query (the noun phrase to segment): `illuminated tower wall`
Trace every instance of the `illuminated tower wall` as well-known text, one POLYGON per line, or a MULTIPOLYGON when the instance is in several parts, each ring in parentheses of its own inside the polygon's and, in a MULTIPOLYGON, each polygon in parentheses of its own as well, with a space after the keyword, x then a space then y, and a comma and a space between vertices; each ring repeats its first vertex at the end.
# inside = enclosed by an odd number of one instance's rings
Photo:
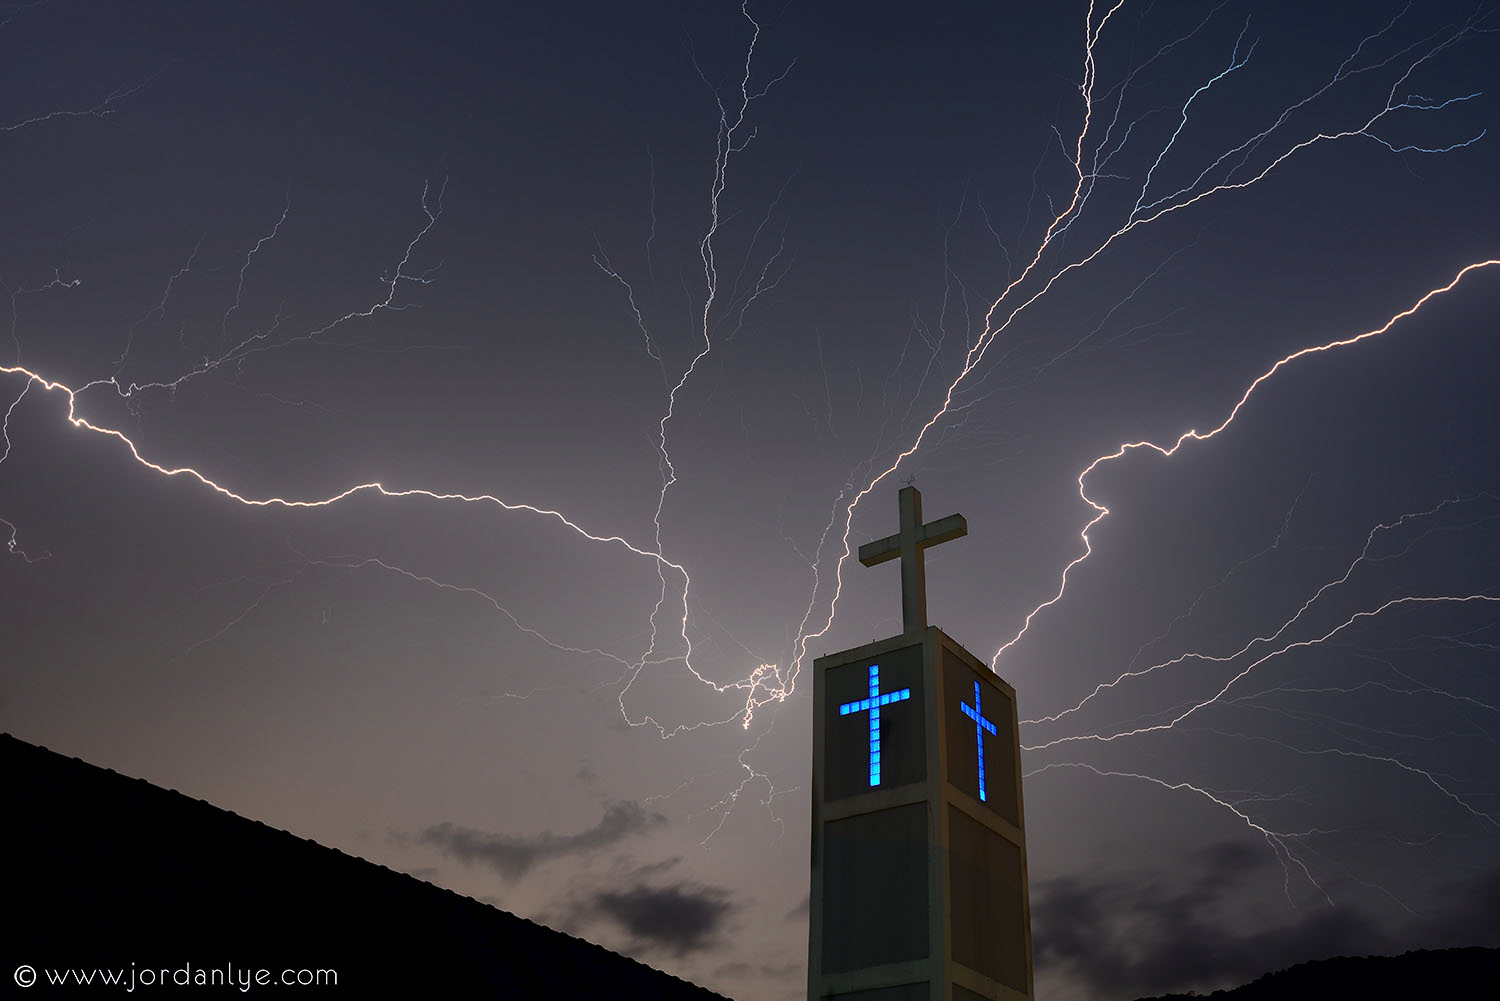
POLYGON ((961 1001, 1032 998, 1033 989, 1027 876, 1015 694, 1011 687, 935 626, 817 659, 814 668, 814 750, 808 998, 859 1001, 961 1001))

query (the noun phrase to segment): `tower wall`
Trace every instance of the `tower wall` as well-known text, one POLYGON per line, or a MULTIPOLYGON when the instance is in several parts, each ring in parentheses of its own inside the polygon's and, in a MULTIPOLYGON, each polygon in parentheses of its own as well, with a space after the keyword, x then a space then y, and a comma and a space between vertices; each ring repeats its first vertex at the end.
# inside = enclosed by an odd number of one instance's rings
POLYGON ((814 664, 814 749, 808 998, 856 1001, 1012 1001, 1032 997, 1033 987, 1023 810, 1015 690, 935 626, 820 658, 814 664))

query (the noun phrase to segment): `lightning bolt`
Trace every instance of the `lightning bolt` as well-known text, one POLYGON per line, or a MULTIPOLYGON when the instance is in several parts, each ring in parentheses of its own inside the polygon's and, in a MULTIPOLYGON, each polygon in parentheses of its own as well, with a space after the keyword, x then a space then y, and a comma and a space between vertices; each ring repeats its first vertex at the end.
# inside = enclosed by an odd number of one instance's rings
MULTIPOLYGON (((810 628, 819 590, 817 581, 800 630, 786 688, 767 696, 767 701, 788 695, 805 661, 809 643, 831 630, 842 590, 844 566, 852 552, 850 538, 854 513, 860 502, 922 448, 930 432, 955 409, 958 395, 981 367, 989 350, 1022 312, 1050 292, 1061 278, 1088 265, 1130 233, 1209 198, 1250 188, 1297 154, 1317 144, 1370 135, 1370 130, 1397 110, 1432 110, 1451 102, 1403 102, 1394 96, 1422 64, 1473 31, 1472 20, 1412 60, 1389 89, 1385 103, 1357 129, 1321 133, 1292 143, 1246 180, 1206 180, 1228 157, 1256 150, 1298 109, 1356 73, 1387 65, 1392 57, 1370 66, 1354 68, 1355 61, 1366 45, 1393 25, 1362 40, 1326 85, 1288 108, 1274 124, 1211 163, 1190 185, 1148 202, 1146 198, 1153 172, 1173 150, 1194 100, 1227 74, 1245 65, 1251 54, 1239 55, 1244 32, 1237 41, 1228 67, 1195 90, 1182 105, 1180 125, 1155 156, 1152 166, 1126 219, 1085 254, 1034 280, 1036 290, 1017 293, 1036 274, 1058 238, 1082 213, 1100 173, 1085 162, 1106 163, 1126 144, 1124 137, 1102 161, 1097 155, 1110 140, 1113 119, 1090 154, 1088 145, 1094 126, 1098 72, 1096 49, 1111 18, 1125 5, 1120 0, 1096 16, 1098 5, 1090 2, 1085 22, 1083 79, 1079 89, 1082 105, 1082 124, 1071 149, 1069 165, 1074 178, 1071 196, 1060 211, 1055 212, 1028 263, 989 306, 982 329, 969 346, 958 374, 951 380, 940 405, 903 449, 844 504, 834 517, 841 525, 842 548, 836 559, 826 617, 818 628, 810 628)), ((1452 290, 1469 273, 1500 264, 1500 258, 1468 263, 1447 283, 1431 289, 1378 327, 1357 335, 1303 348, 1283 357, 1252 382, 1221 424, 1205 434, 1191 429, 1169 446, 1146 441, 1126 443, 1092 461, 1078 476, 1080 498, 1095 512, 1080 531, 1084 552, 1064 567, 1057 593, 1027 614, 1017 634, 1001 645, 991 659, 991 666, 1025 634, 1036 614, 1062 600, 1070 573, 1093 553, 1089 532, 1108 515, 1108 508, 1089 497, 1083 481, 1098 467, 1144 447, 1170 457, 1189 441, 1209 440, 1230 425, 1258 387, 1283 367, 1310 355, 1349 346, 1382 334, 1438 296, 1452 290)))
POLYGON ((1242 807, 1243 803, 1234 801, 1205 787, 1185 781, 1172 782, 1149 774, 1116 770, 1106 770, 1083 762, 1054 762, 1026 772, 1023 778, 1029 778, 1060 768, 1080 768, 1104 778, 1121 778, 1152 784, 1173 792, 1187 791, 1232 814, 1250 830, 1260 835, 1274 851, 1283 868, 1284 877, 1283 890, 1288 900, 1292 900, 1291 891, 1292 867, 1296 868, 1310 884, 1314 886, 1330 905, 1334 902, 1314 877, 1303 859, 1293 848, 1298 838, 1306 834, 1273 830, 1254 820, 1242 807))
MULTIPOLYGON (((68 425, 115 442, 133 463, 162 477, 192 482, 225 500, 255 508, 311 509, 334 506, 357 495, 489 507, 554 523, 589 541, 622 548, 650 564, 659 581, 646 651, 637 657, 571 646, 525 625, 490 594, 371 557, 329 557, 307 563, 397 574, 413 583, 487 601, 515 627, 565 653, 609 658, 623 669, 617 689, 621 715, 632 726, 653 726, 662 738, 735 721, 748 731, 760 709, 791 698, 811 644, 834 628, 856 510, 865 498, 922 449, 956 413, 974 405, 986 379, 1014 355, 1004 339, 1018 318, 1065 279, 1154 223, 1212 198, 1232 198, 1311 147, 1346 141, 1371 141, 1387 151, 1432 154, 1463 150, 1486 133, 1435 147, 1389 139, 1402 116, 1437 113, 1474 99, 1473 93, 1437 99, 1407 92, 1418 69, 1476 29, 1472 20, 1449 34, 1376 60, 1360 62, 1368 44, 1392 30, 1402 15, 1362 40, 1326 83, 1283 110, 1272 124, 1206 163, 1186 185, 1161 194, 1163 167, 1184 154, 1179 143, 1215 86, 1250 64, 1257 48, 1247 21, 1223 63, 1176 106, 1176 128, 1144 158, 1150 163, 1124 212, 1084 251, 1064 260, 1066 242, 1085 240, 1079 222, 1098 201, 1102 182, 1123 180, 1122 163, 1143 131, 1122 118, 1125 96, 1140 66, 1113 88, 1101 86, 1099 50, 1125 0, 1089 5, 1082 29, 1081 125, 1072 141, 1058 141, 1068 162, 1070 193, 1052 212, 1032 252, 989 304, 938 404, 892 460, 868 461, 869 476, 852 476, 830 505, 829 517, 807 562, 812 583, 786 665, 762 660, 741 678, 721 683, 693 665, 691 577, 684 561, 669 559, 664 538, 669 496, 680 477, 670 438, 683 396, 727 325, 732 338, 752 304, 780 281, 784 241, 765 254, 759 267, 744 264, 734 282, 720 274, 721 203, 735 159, 756 137, 748 115, 753 102, 788 76, 791 66, 762 86, 753 85, 752 65, 762 28, 743 3, 739 10, 751 34, 734 94, 726 100, 694 63, 718 106, 718 131, 707 201, 707 224, 696 246, 703 288, 694 321, 695 353, 674 377, 668 375, 662 338, 655 336, 630 280, 599 245, 594 263, 623 290, 648 355, 661 365, 666 393, 655 439, 660 481, 649 542, 582 525, 558 509, 486 493, 466 493, 369 481, 317 496, 278 496, 226 484, 206 471, 150 456, 129 433, 91 414, 83 401, 95 389, 128 400, 149 390, 170 393, 192 379, 298 341, 316 340, 343 325, 405 307, 398 292, 430 281, 435 269, 420 270, 413 257, 442 215, 444 185, 423 191, 421 206, 426 219, 386 277, 387 295, 299 334, 281 337, 282 318, 244 337, 233 332, 254 258, 277 238, 291 211, 290 197, 274 225, 244 255, 233 300, 221 317, 219 350, 173 378, 139 381, 124 378, 130 337, 111 376, 73 385, 21 363, 0 366, 0 373, 22 383, 0 429, 8 457, 10 416, 33 388, 65 400, 68 425), (626 700, 645 669, 679 661, 698 683, 735 700, 718 719, 675 724, 629 710, 626 700), (1339 85, 1402 60, 1395 80, 1370 113, 1353 127, 1282 139, 1293 114, 1339 85), (681 651, 667 656, 660 620, 675 617, 670 643, 681 651)), ((1071 575, 1093 552, 1091 533, 1111 512, 1087 488, 1096 469, 1146 449, 1169 459, 1190 442, 1208 442, 1234 423, 1262 384, 1293 363, 1356 345, 1386 333, 1473 274, 1500 264, 1496 258, 1473 261, 1371 330, 1301 348, 1278 359, 1249 383, 1222 421, 1206 433, 1192 429, 1167 442, 1129 441, 1095 458, 1076 477, 1078 495, 1090 513, 1079 534, 1083 551, 1063 567, 1056 592, 1025 615, 1019 630, 993 654, 991 668, 1025 636, 1036 616, 1063 601, 1071 575)), ((1112 732, 1074 735, 1026 747, 1032 752, 1083 740, 1102 743, 1167 730, 1220 700, 1258 665, 1294 649, 1315 646, 1391 609, 1427 603, 1496 603, 1500 598, 1476 594, 1404 596, 1358 612, 1319 637, 1283 643, 1239 671, 1210 698, 1195 703, 1166 722, 1112 732)), ((1245 803, 1197 785, 1070 762, 1045 765, 1029 775, 1070 766, 1204 796, 1268 840, 1290 875, 1293 867, 1318 885, 1294 848, 1299 834, 1275 831, 1253 820, 1245 803)), ((1123 681, 1195 657, 1234 663, 1258 644, 1274 645, 1332 583, 1319 590, 1281 629, 1224 658, 1189 655, 1118 676, 1067 711, 1027 723, 1056 722, 1123 681)), ((745 778, 712 808, 723 822, 748 789, 766 783, 765 809, 780 795, 767 775, 746 760, 775 725, 775 715, 737 758, 745 778)), ((0 126, 6 133, 61 117, 105 116, 150 79, 85 108, 53 112, 0 126)), ((1364 755, 1419 774, 1478 818, 1498 823, 1429 773, 1392 757, 1364 755)), ((913 328, 931 354, 906 415, 910 416, 936 363, 942 342, 913 328)), ((1222 7, 1221 3, 1194 28, 1160 49, 1145 65, 1197 35, 1222 7)), ((250 606, 203 642, 209 642, 244 620, 279 582, 274 582, 250 606)), ((1033 379, 1083 346, 1092 332, 1035 369, 1033 379)), ((197 250, 168 281, 158 311, 197 257, 197 250)), ((0 519, 11 530, 7 551, 31 560, 18 546, 15 525, 0 519)), ((652 164, 652 236, 647 240, 646 269, 655 232, 655 173, 652 164)), ((770 223, 769 210, 750 242, 753 251, 770 223)), ((1338 748, 1306 752, 1361 756, 1338 748)))
MULTIPOLYGON (((667 662, 659 654, 659 619, 672 582, 681 582, 682 611, 677 632, 685 649, 679 658, 695 678, 721 693, 738 689, 756 690, 777 673, 775 665, 763 664, 742 680, 719 684, 694 668, 689 628, 691 579, 686 567, 662 554, 662 515, 677 473, 669 448, 669 426, 676 413, 679 397, 713 347, 721 288, 716 239, 722 222, 721 205, 734 155, 742 153, 755 135, 747 120, 749 106, 789 74, 791 66, 763 85, 752 87, 752 65, 761 28, 744 4, 740 12, 751 30, 736 100, 728 102, 714 89, 719 118, 717 149, 708 197, 709 224, 697 245, 705 288, 699 319, 700 348, 668 391, 666 409, 657 426, 663 478, 654 516, 654 546, 633 543, 620 534, 591 532, 556 508, 509 501, 493 493, 471 494, 417 487, 396 487, 372 480, 321 496, 300 497, 260 494, 230 486, 197 467, 157 461, 126 431, 90 415, 83 401, 91 391, 108 390, 127 402, 150 390, 171 394, 189 381, 226 366, 240 366, 254 354, 320 338, 342 325, 406 307, 396 297, 405 283, 427 284, 433 271, 413 270, 414 253, 440 219, 445 181, 436 191, 424 186, 421 205, 427 221, 412 238, 387 279, 388 294, 362 310, 353 310, 295 336, 277 338, 282 319, 235 341, 230 326, 242 304, 247 276, 259 255, 279 236, 293 210, 289 196, 273 225, 245 253, 239 267, 233 299, 221 318, 221 350, 172 378, 128 380, 123 375, 137 326, 163 310, 176 282, 191 269, 203 242, 168 280, 159 304, 131 328, 113 376, 72 385, 19 362, 1 367, 0 374, 22 378, 21 401, 33 386, 64 397, 68 424, 119 442, 135 463, 164 477, 190 479, 224 498, 247 506, 304 509, 332 506, 360 494, 376 494, 390 499, 421 498, 439 502, 492 505, 509 512, 525 512, 553 519, 589 541, 618 545, 654 563, 661 589, 650 619, 651 641, 645 654, 631 661, 619 694, 621 711, 632 726, 654 725, 664 738, 689 730, 731 722, 741 714, 731 712, 721 719, 669 727, 649 715, 636 719, 626 708, 626 696, 644 668, 667 662)), ((762 294, 776 286, 782 245, 768 255, 747 288, 732 288, 733 331, 743 323, 745 311, 762 294)), ((137 92, 145 83, 113 93, 91 108, 38 115, 4 128, 11 130, 61 117, 108 114, 114 104, 137 92)), ((380 566, 436 586, 469 590, 371 559, 364 566, 380 566)), ((244 619, 264 597, 264 593, 220 630, 201 642, 210 642, 244 619)), ((649 354, 661 360, 643 318, 636 310, 649 354)), ((628 282, 612 270, 601 252, 598 264, 633 295, 628 282)), ((562 645, 517 622, 518 627, 561 649, 586 652, 562 645)), ((10 550, 23 556, 12 532, 10 550)), ((764 221, 754 236, 757 243, 766 225, 764 221)), ((709 82, 695 61, 701 80, 709 82)), ((510 614, 491 598, 498 611, 510 614)))
POLYGON ((1482 603, 1500 605, 1500 597, 1483 594, 1460 596, 1405 596, 1388 600, 1374 608, 1358 611, 1318 637, 1287 643, 1254 659, 1230 678, 1210 697, 1193 703, 1166 722, 1105 734, 1083 734, 1062 737, 1036 745, 1023 745, 1023 750, 1043 750, 1066 743, 1081 741, 1109 742, 1122 738, 1168 730, 1205 707, 1212 705, 1256 668, 1289 651, 1317 646, 1369 619, 1374 618, 1389 610, 1409 605, 1482 603))
MULTIPOLYGON (((1371 561, 1395 559, 1400 553, 1372 558, 1371 550, 1379 538, 1400 528, 1405 524, 1435 515, 1451 505, 1478 498, 1463 498, 1443 501, 1428 510, 1404 514, 1394 521, 1377 525, 1368 533, 1363 549, 1341 576, 1320 586, 1275 632, 1253 638, 1236 651, 1227 655, 1188 653, 1136 670, 1127 670, 1111 681, 1102 683, 1076 704, 1055 714, 1021 721, 1031 725, 1055 722, 1079 711, 1101 694, 1115 688, 1130 679, 1146 676, 1158 670, 1176 666, 1188 660, 1196 660, 1214 663, 1232 663, 1258 645, 1273 643, 1299 622, 1307 611, 1328 592, 1347 583, 1361 565, 1371 561)), ((1409 551, 1418 541, 1412 539, 1401 552, 1409 551)), ((1473 527, 1478 521, 1463 527, 1473 527)), ((1487 498, 1491 495, 1478 495, 1487 498)))
MULTIPOLYGON (((1126 219, 1086 253, 1041 275, 1041 265, 1060 236, 1080 218, 1106 166, 1129 141, 1134 122, 1106 154, 1123 100, 1123 84, 1113 120, 1093 150, 1091 166, 1086 167, 1086 144, 1094 121, 1097 68, 1095 49, 1109 20, 1123 5, 1117 2, 1096 19, 1092 2, 1086 22, 1082 125, 1069 157, 1075 180, 1070 200, 1054 214, 1029 262, 992 303, 940 405, 904 449, 857 492, 847 488, 818 548, 833 530, 841 533, 842 548, 836 559, 826 617, 817 628, 811 627, 820 581, 815 573, 814 594, 804 613, 788 687, 793 684, 807 654, 807 644, 832 628, 842 587, 842 567, 851 554, 850 534, 854 511, 862 500, 922 447, 930 432, 958 407, 958 394, 983 378, 985 355, 1022 312, 1051 291, 1061 278, 1089 264, 1127 234, 1211 197, 1228 195, 1256 184, 1293 156, 1317 144, 1364 137, 1397 152, 1451 152, 1476 142, 1484 133, 1440 147, 1396 146, 1375 133, 1394 113, 1438 110, 1471 99, 1472 94, 1441 101, 1396 96, 1419 66, 1467 34, 1473 22, 1415 57, 1388 90, 1385 104, 1355 129, 1323 132, 1290 144, 1243 180, 1234 175, 1296 111, 1350 76, 1390 64, 1395 55, 1365 67, 1355 65, 1368 44, 1393 26, 1400 14, 1383 29, 1364 38, 1327 83, 1284 111, 1270 127, 1213 161, 1189 184, 1167 195, 1151 196, 1152 180, 1186 128, 1193 104, 1223 78, 1248 64, 1255 44, 1243 45, 1248 23, 1237 38, 1227 66, 1192 92, 1180 109, 1177 127, 1155 156, 1126 219), (1209 179, 1228 162, 1232 164, 1221 179, 1209 179)), ((1089 494, 1087 484, 1094 470, 1144 448, 1169 458, 1190 442, 1208 441, 1230 427, 1262 384, 1286 367, 1311 356, 1350 347, 1386 333, 1475 272, 1495 267, 1500 258, 1472 261, 1370 330, 1300 348, 1278 359, 1250 382, 1219 424, 1204 433, 1193 428, 1169 442, 1129 441, 1089 462, 1077 476, 1078 495, 1092 513, 1079 532, 1083 552, 1064 566, 1056 593, 1027 613, 1018 631, 991 657, 991 669, 1026 633, 1037 615, 1063 600, 1070 576, 1093 552, 1090 532, 1110 513, 1108 508, 1089 494)), ((1220 699, 1260 664, 1289 650, 1320 645, 1359 623, 1394 608, 1423 603, 1496 603, 1491 594, 1405 596, 1357 613, 1316 638, 1287 643, 1251 662, 1212 695, 1175 712, 1170 721, 1112 732, 1074 735, 1025 746, 1032 753, 1076 741, 1106 742, 1168 730, 1220 699)), ((1028 774, 1064 767, 1085 768, 1102 775, 1155 783, 1171 790, 1188 790, 1232 812, 1271 844, 1283 866, 1289 900, 1293 868, 1332 903, 1287 835, 1253 821, 1247 810, 1197 784, 1168 781, 1138 772, 1106 771, 1081 762, 1050 764, 1028 774)), ((1415 774, 1473 816, 1493 826, 1497 820, 1451 789, 1430 771, 1391 756, 1329 748, 1303 752, 1365 759, 1415 774)), ((1033 723, 1053 721, 1077 710, 1101 691, 1166 664, 1129 672, 1097 689, 1074 708, 1033 723)), ((1277 640, 1334 581, 1322 588, 1272 637, 1258 637, 1243 649, 1277 640)))
MULTIPOLYGON (((671 488, 679 481, 669 444, 669 426, 676 415, 679 397, 714 346, 715 310, 722 289, 716 240, 722 223, 721 200, 727 188, 732 158, 746 148, 756 134, 747 121, 750 105, 787 77, 794 63, 758 89, 752 88, 754 58, 761 31, 746 2, 740 5, 740 13, 752 33, 747 45, 735 97, 727 104, 693 57, 698 77, 713 95, 718 113, 715 155, 707 202, 708 225, 696 244, 704 290, 696 332, 701 345, 667 392, 666 406, 657 426, 657 447, 662 480, 653 517, 655 553, 663 553, 663 515, 671 488)), ((669 593, 664 564, 657 567, 660 589, 650 617, 650 644, 618 693, 622 717, 633 726, 652 725, 664 738, 706 726, 723 725, 740 719, 747 730, 752 723, 758 690, 779 672, 774 664, 762 664, 746 679, 725 684, 711 680, 692 665, 693 645, 689 632, 691 580, 682 568, 681 615, 675 635, 682 643, 681 661, 688 672, 700 683, 720 693, 738 689, 750 692, 743 709, 716 720, 668 727, 648 714, 634 719, 625 703, 631 689, 658 650, 658 621, 669 593)), ((597 267, 624 288, 629 306, 650 356, 665 366, 636 297, 632 284, 613 268, 601 246, 593 259, 597 267)), ((733 296, 732 314, 738 328, 755 299, 776 286, 779 276, 772 274, 782 251, 780 247, 768 256, 746 293, 733 296)), ((765 225, 764 220, 752 239, 747 255, 753 251, 765 225)), ((652 188, 652 238, 655 233, 653 165, 652 188)))
MULTIPOLYGON (((111 387, 120 398, 128 400, 146 391, 163 391, 170 395, 188 382, 225 366, 241 366, 254 355, 300 342, 312 342, 347 324, 388 311, 401 311, 407 306, 397 301, 397 292, 408 284, 429 285, 435 267, 416 273, 411 272, 413 255, 438 222, 442 214, 442 200, 448 182, 445 177, 435 193, 424 183, 420 205, 426 221, 408 243, 390 275, 380 278, 388 287, 388 294, 365 308, 350 311, 300 334, 276 342, 271 339, 281 326, 281 316, 266 329, 252 333, 216 355, 206 357, 197 365, 169 380, 138 382, 123 382, 119 374, 126 364, 135 328, 131 330, 125 349, 116 363, 116 374, 84 384, 75 391, 69 390, 70 422, 73 418, 72 395, 101 387, 111 387)), ((292 210, 289 197, 275 226, 247 252, 239 273, 234 302, 224 312, 220 332, 227 339, 232 315, 240 308, 246 275, 259 251, 276 237, 292 210)), ((176 281, 190 269, 198 251, 196 247, 187 264, 169 279, 161 301, 147 316, 162 311, 176 281)), ((367 484, 352 489, 356 492, 372 485, 367 484)), ((265 503, 283 503, 273 497, 265 503)), ((243 503, 252 503, 243 498, 234 496, 243 503)), ((320 506, 313 503, 290 506, 320 506)))
POLYGON ((1088 495, 1085 481, 1100 466, 1120 459, 1132 452, 1145 449, 1170 459, 1188 442, 1206 441, 1218 435, 1232 424, 1258 388, 1284 367, 1304 358, 1354 345, 1385 333, 1402 320, 1414 315, 1433 298, 1451 291, 1470 273, 1500 265, 1500 258, 1474 262, 1460 269, 1449 282, 1429 290, 1408 307, 1396 313, 1379 326, 1353 336, 1306 347, 1285 356, 1252 381, 1221 423, 1206 433, 1193 429, 1185 432, 1169 445, 1144 440, 1124 443, 1114 450, 1094 459, 1077 477, 1079 497, 1095 512, 1079 534, 1084 546, 1083 553, 1064 567, 1057 593, 1028 613, 1019 632, 999 648, 991 660, 992 668, 1007 650, 1022 638, 1036 615, 1060 601, 1065 593, 1069 575, 1093 553, 1090 533, 1109 513, 1109 508, 1088 495))

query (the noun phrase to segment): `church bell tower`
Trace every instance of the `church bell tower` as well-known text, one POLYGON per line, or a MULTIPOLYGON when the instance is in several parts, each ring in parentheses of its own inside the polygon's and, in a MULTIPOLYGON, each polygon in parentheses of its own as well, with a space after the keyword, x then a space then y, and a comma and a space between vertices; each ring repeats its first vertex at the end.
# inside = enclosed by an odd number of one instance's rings
POLYGON ((860 547, 859 558, 867 567, 898 557, 902 564, 903 634, 819 658, 814 663, 814 746, 808 999, 860 1001, 1017 1001, 1034 997, 1017 712, 1014 689, 945 633, 926 623, 924 549, 967 534, 966 521, 958 514, 923 525, 920 493, 911 485, 900 490, 901 532, 860 547))

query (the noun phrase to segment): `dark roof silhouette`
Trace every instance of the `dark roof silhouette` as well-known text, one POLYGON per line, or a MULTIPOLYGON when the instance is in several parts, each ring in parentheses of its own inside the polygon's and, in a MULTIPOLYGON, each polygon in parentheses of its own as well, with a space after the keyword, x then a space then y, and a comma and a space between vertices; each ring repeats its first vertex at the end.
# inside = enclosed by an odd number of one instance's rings
MULTIPOLYGON (((163 788, 0 734, 0 785, 5 801, 3 828, 7 871, 0 882, 0 913, 8 930, 0 939, 0 996, 14 990, 13 973, 22 963, 38 970, 81 968, 159 970, 266 969, 276 978, 285 970, 335 970, 339 985, 331 992, 348 997, 515 998, 561 1001, 608 998, 671 1001, 723 1001, 722 996, 604 949, 441 888, 163 788)), ((37 996, 62 996, 44 980, 37 982, 37 996)), ((304 996, 323 997, 328 988, 303 988, 304 996)), ((222 995, 246 996, 231 986, 222 995)))
POLYGON ((1223 1001, 1328 1001, 1349 996, 1364 1001, 1408 1001, 1426 999, 1490 1001, 1500 983, 1500 948, 1469 947, 1440 950, 1416 950, 1398 956, 1341 957, 1302 963, 1261 977, 1240 987, 1203 994, 1168 994, 1142 1001, 1187 1001, 1191 999, 1217 999, 1223 1001))

